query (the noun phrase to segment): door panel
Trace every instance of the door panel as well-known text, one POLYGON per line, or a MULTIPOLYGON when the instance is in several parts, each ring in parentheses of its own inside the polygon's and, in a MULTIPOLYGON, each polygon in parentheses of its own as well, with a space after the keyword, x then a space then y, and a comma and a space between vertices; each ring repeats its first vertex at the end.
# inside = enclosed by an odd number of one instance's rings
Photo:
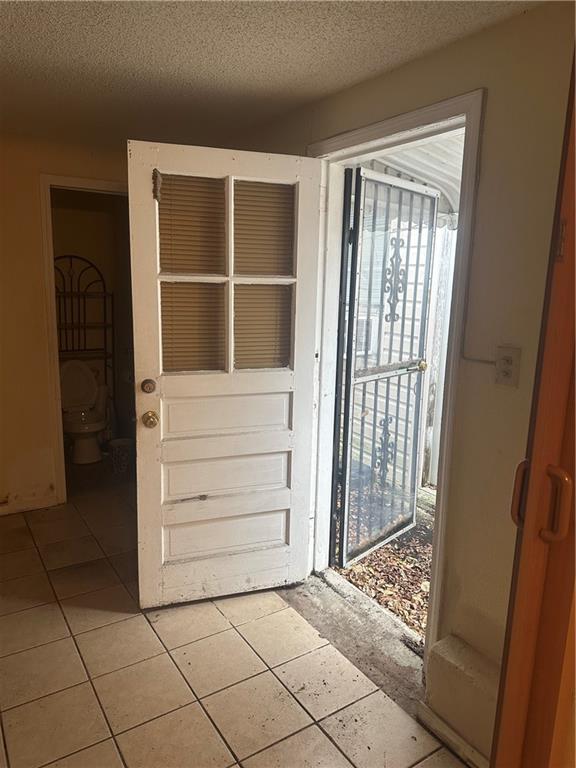
POLYGON ((287 392, 262 395, 244 395, 171 399, 165 398, 163 404, 163 417, 162 421, 165 437, 177 437, 225 434, 237 432, 285 430, 289 428, 291 394, 287 392))
POLYGON ((202 148, 129 142, 129 172, 138 427, 137 431, 140 600, 144 607, 282 585, 304 579, 308 572, 308 561, 315 354, 315 323, 319 233, 321 160, 202 148), (141 417, 149 411, 159 415, 159 424, 146 427, 141 417), (155 382, 154 392, 144 392, 138 385, 147 378, 155 382))
MULTIPOLYGON (((347 335, 342 394, 337 417, 341 424, 339 483, 336 504, 340 525, 339 561, 341 565, 407 529, 415 522, 420 418, 431 268, 438 193, 432 189, 363 169, 356 169, 354 185, 354 211, 349 249, 349 272, 343 281, 345 294, 341 303, 340 332, 347 335)), ((351 170, 346 183, 352 184, 351 170)))

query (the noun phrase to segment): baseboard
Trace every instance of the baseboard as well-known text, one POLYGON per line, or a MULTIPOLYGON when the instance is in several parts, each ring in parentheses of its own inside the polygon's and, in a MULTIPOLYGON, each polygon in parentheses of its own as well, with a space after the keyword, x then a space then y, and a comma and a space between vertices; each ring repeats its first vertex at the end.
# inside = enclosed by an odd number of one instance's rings
POLYGON ((462 760, 472 768, 489 768, 489 762, 486 757, 468 743, 457 733, 441 718, 437 715, 423 702, 418 702, 417 719, 433 733, 457 755, 462 760))
POLYGON ((18 497, 14 499, 9 499, 4 503, 0 505, 0 516, 8 515, 31 510, 54 506, 65 502, 65 499, 60 499, 55 491, 43 496, 18 497))

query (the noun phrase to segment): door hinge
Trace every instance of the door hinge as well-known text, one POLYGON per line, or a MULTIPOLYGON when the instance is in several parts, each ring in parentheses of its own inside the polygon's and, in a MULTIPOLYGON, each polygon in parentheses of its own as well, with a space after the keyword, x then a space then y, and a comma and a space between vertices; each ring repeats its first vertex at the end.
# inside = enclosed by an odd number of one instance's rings
POLYGON ((161 195, 162 177, 160 171, 154 167, 152 174, 152 185, 153 197, 157 202, 161 202, 161 195))
POLYGON ((353 243, 354 237, 354 228, 350 228, 349 230, 348 239, 348 243, 351 244, 353 243))

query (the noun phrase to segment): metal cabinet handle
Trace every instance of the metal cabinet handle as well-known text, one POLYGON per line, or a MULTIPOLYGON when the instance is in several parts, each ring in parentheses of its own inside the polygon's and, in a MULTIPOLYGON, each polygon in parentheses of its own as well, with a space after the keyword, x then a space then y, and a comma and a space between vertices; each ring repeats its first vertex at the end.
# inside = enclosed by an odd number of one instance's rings
POLYGON ((567 536, 570 524, 573 484, 571 476, 561 467, 552 465, 548 465, 546 472, 552 481, 555 489, 555 497, 552 512, 552 527, 540 529, 540 538, 547 543, 553 543, 561 541, 567 536))
POLYGON ((512 497, 511 506, 511 516, 514 523, 518 527, 523 523, 520 515, 520 506, 522 498, 522 492, 527 471, 529 464, 528 459, 523 459, 518 465, 515 473, 512 497))

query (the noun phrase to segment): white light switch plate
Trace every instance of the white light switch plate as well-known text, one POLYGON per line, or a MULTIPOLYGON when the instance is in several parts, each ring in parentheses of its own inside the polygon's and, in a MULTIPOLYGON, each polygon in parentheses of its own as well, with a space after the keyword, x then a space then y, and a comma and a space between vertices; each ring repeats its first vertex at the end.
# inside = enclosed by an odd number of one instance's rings
POLYGON ((519 385, 521 350, 520 348, 508 346, 499 346, 496 350, 496 373, 495 380, 497 384, 518 388, 519 385))

